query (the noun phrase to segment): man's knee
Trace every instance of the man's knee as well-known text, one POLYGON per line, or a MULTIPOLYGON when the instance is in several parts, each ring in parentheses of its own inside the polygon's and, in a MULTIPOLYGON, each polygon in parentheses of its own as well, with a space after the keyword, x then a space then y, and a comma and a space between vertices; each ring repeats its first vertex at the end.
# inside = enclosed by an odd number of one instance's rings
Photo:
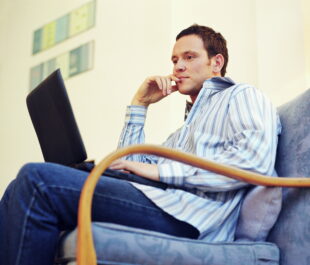
POLYGON ((24 165, 23 165, 19 171, 17 177, 17 178, 22 177, 22 178, 26 178, 35 174, 41 171, 42 168, 47 166, 47 164, 45 163, 28 163, 24 165))
POLYGON ((28 163, 21 167, 16 177, 15 184, 16 185, 23 185, 27 184, 36 183, 38 182, 38 173, 43 163, 28 163))
POLYGON ((18 195, 23 194, 25 190, 31 191, 34 187, 38 181, 38 179, 35 179, 37 169, 42 166, 38 163, 28 163, 23 166, 22 166, 17 175, 15 179, 10 183, 6 189, 4 194, 1 200, 4 203, 9 201, 12 196, 15 197, 18 195))
POLYGON ((46 163, 26 163, 20 170, 16 178, 16 181, 20 183, 26 184, 27 183, 33 185, 39 185, 40 183, 44 183, 50 181, 52 181, 53 177, 57 177, 58 174, 57 174, 55 170, 56 164, 46 163))
POLYGON ((21 167, 19 171, 18 175, 22 174, 25 175, 34 170, 36 170, 45 165, 47 163, 27 163, 21 167))

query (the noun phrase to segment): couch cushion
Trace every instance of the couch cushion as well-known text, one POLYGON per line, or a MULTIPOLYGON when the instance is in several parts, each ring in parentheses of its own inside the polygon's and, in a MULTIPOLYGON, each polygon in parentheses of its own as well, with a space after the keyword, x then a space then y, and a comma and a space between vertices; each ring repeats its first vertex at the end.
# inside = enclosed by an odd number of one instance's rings
MULTIPOLYGON (((275 226, 269 234, 268 241, 274 242, 279 246, 281 255, 281 265, 306 265, 310 264, 310 228, 309 224, 310 216, 310 188, 301 189, 295 188, 285 188, 283 191, 283 204, 281 212, 275 226)), ((279 108, 279 112, 283 128, 278 149, 276 167, 279 176, 290 177, 310 177, 310 88, 301 95, 295 99, 279 108)))
POLYGON ((244 200, 241 208, 235 235, 235 241, 265 241, 271 229, 274 225, 278 218, 281 209, 282 201, 282 188, 274 188, 261 186, 257 186, 250 189, 246 196, 244 200))
MULTIPOLYGON (((279 254, 278 249, 274 244, 268 243, 208 243, 197 240, 191 240, 183 238, 178 238, 160 233, 137 229, 119 225, 104 223, 93 223, 92 227, 96 249, 98 264, 158 264, 193 265, 197 264, 238 265, 242 264, 251 265, 274 265, 279 264, 279 254)), ((76 230, 66 236, 63 241, 57 258, 58 264, 68 262, 75 260, 76 250, 76 230)))

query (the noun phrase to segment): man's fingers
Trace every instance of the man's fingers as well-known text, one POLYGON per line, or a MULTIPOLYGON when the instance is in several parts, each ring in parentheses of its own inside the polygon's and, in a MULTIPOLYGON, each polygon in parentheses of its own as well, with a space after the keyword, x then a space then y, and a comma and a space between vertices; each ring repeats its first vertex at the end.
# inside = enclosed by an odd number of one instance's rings
POLYGON ((163 83, 160 76, 157 76, 156 78, 156 82, 159 89, 162 90, 163 90, 163 83))
POLYGON ((168 93, 169 84, 168 83, 167 77, 162 76, 158 76, 156 79, 156 84, 157 82, 158 87, 162 92, 163 96, 166 96, 168 93))
POLYGON ((170 82, 170 92, 169 94, 178 90, 177 82, 179 81, 179 78, 175 77, 177 76, 171 75, 169 76, 170 82))
POLYGON ((170 81, 167 77, 163 77, 164 89, 164 94, 165 96, 169 94, 170 92, 169 93, 170 89, 170 81))
POLYGON ((157 89, 161 90, 161 92, 164 97, 172 93, 173 92, 177 91, 177 87, 174 83, 178 81, 179 81, 179 79, 173 75, 169 75, 167 76, 152 76, 147 79, 148 86, 153 88, 157 87, 157 89))
POLYGON ((169 76, 163 77, 163 79, 165 83, 164 90, 163 88, 163 93, 165 96, 171 94, 173 92, 177 91, 177 89, 176 82, 180 80, 179 79, 173 75, 167 75, 169 76))
POLYGON ((180 81, 180 79, 173 75, 171 75, 169 76, 171 80, 176 82, 180 81))

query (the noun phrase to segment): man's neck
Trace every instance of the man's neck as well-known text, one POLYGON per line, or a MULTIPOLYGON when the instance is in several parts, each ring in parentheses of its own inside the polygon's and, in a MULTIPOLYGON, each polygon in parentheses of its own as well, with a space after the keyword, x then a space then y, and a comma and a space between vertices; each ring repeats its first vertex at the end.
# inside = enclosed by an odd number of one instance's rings
MULTIPOLYGON (((199 93, 196 95, 190 95, 191 103, 194 104, 197 97, 198 97, 199 93)), ((213 73, 213 75, 209 78, 205 80, 208 80, 214 77, 222 77, 221 73, 213 73)))

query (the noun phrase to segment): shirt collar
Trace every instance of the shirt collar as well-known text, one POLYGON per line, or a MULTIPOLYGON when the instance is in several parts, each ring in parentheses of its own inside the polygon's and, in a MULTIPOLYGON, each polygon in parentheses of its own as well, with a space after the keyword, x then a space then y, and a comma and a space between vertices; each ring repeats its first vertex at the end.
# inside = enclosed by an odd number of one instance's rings
MULTIPOLYGON (((209 79, 208 79, 205 81, 204 82, 201 90, 211 89, 212 90, 218 91, 223 90, 236 84, 231 78, 227 77, 213 77, 209 79)), ((186 105, 185 110, 184 120, 186 120, 188 115, 191 110, 193 106, 193 103, 188 101, 186 101, 186 105)))
POLYGON ((227 77, 213 77, 211 78, 206 80, 203 84, 203 88, 207 89, 218 90, 222 90, 227 88, 231 86, 236 84, 231 78, 227 77))

